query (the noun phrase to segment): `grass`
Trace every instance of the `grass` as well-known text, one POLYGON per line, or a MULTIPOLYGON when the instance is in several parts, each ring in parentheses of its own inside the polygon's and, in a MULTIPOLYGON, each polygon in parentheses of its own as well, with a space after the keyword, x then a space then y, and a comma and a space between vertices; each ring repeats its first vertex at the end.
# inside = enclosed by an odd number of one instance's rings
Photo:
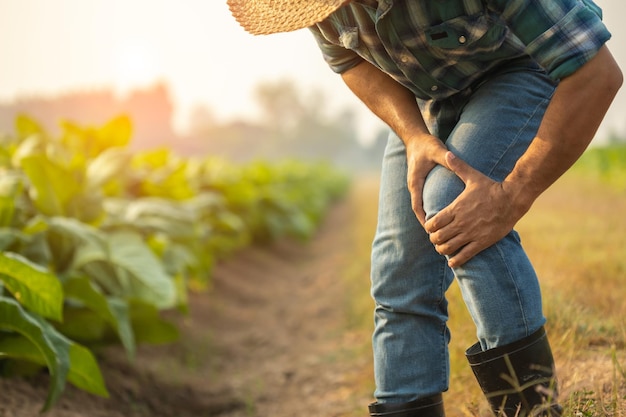
MULTIPOLYGON (((626 146, 588 151, 576 166, 540 197, 532 209, 517 227, 529 256, 535 266, 542 285, 544 310, 548 320, 547 326, 557 364, 561 395, 560 402, 566 407, 566 415, 575 417, 626 416, 626 146)), ((353 231, 355 236, 354 261, 344 274, 350 292, 349 321, 351 330, 366 335, 372 330, 372 303, 369 293, 369 253, 376 220, 377 182, 373 177, 357 182, 352 197, 355 215, 353 231)), ((452 377, 446 399, 447 417, 478 416, 487 415, 487 404, 466 362, 464 349, 475 342, 475 331, 457 287, 454 283, 448 294, 451 332, 453 336, 450 348, 452 377)), ((370 362, 357 377, 359 390, 373 391, 370 362)), ((368 346, 361 346, 362 354, 372 355, 368 346)), ((369 344, 369 335, 359 338, 369 344)), ((354 416, 364 414, 361 408, 354 416)))

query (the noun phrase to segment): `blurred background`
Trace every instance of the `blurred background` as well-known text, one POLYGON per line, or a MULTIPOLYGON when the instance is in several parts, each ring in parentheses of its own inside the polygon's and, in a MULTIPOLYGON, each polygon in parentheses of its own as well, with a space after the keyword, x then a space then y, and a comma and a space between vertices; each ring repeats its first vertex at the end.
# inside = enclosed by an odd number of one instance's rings
MULTIPOLYGON (((257 37, 248 34, 233 20, 224 1, 124 0, 0 0, 0 132, 12 131, 16 114, 27 113, 53 131, 61 118, 88 124, 100 124, 120 113, 129 114, 134 124, 133 147, 140 149, 168 146, 184 154, 213 152, 237 159, 256 157, 279 158, 285 154, 330 159, 350 168, 367 169, 377 166, 384 140, 383 126, 346 88, 339 77, 328 69, 308 30, 257 37)), ((608 45, 626 70, 626 29, 618 19, 626 13, 626 4, 620 0, 597 0, 604 11, 604 19, 614 36, 608 45)), ((594 144, 626 138, 626 89, 621 92, 597 135, 594 144)))

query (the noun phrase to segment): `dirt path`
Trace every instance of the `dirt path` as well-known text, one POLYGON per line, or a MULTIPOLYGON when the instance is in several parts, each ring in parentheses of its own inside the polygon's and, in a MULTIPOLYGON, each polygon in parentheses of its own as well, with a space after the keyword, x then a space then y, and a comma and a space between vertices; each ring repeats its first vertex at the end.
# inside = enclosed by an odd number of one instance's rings
MULTIPOLYGON (((60 401, 48 415, 52 417, 122 417, 139 416, 180 417, 221 416, 225 417, 254 416, 274 417, 317 416, 331 417, 364 415, 369 394, 357 380, 369 363, 369 356, 352 354, 354 345, 363 345, 362 335, 345 331, 346 291, 337 274, 349 262, 347 249, 351 244, 345 225, 352 220, 347 202, 332 210, 317 237, 307 245, 285 241, 268 248, 250 249, 216 268, 212 293, 193 295, 190 300, 191 312, 189 316, 175 319, 181 323, 182 335, 180 342, 165 346, 145 346, 140 349, 135 364, 130 365, 120 348, 108 348, 101 359, 102 369, 112 397, 106 401, 68 386, 60 401)), ((37 415, 47 393, 47 377, 39 376, 30 380, 0 380, 0 417, 33 417, 37 415)))

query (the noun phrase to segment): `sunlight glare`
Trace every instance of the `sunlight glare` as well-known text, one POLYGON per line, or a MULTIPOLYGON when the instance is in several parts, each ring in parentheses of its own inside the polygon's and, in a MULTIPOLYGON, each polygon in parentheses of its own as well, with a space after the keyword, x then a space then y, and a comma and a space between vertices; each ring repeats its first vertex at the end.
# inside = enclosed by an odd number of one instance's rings
POLYGON ((148 43, 137 40, 128 40, 123 44, 118 46, 115 51, 113 61, 113 67, 116 93, 121 95, 127 93, 132 90, 154 84, 158 81, 160 76, 157 55, 148 43))

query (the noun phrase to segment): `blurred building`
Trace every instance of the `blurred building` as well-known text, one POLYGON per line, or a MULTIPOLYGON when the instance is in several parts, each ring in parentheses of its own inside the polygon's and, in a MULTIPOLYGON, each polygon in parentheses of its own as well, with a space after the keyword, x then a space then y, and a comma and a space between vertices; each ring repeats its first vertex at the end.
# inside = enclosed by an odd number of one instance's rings
POLYGON ((133 122, 133 137, 131 146, 136 149, 144 149, 174 144, 176 140, 172 127, 173 107, 166 84, 159 83, 147 88, 136 90, 123 97, 118 97, 110 90, 106 89, 71 92, 52 97, 35 96, 18 98, 14 102, 6 103, 0 103, 0 132, 10 133, 14 131, 15 117, 20 114, 26 114, 37 121, 53 134, 59 134, 59 122, 63 120, 69 120, 82 125, 98 126, 121 114, 127 114, 133 122))

